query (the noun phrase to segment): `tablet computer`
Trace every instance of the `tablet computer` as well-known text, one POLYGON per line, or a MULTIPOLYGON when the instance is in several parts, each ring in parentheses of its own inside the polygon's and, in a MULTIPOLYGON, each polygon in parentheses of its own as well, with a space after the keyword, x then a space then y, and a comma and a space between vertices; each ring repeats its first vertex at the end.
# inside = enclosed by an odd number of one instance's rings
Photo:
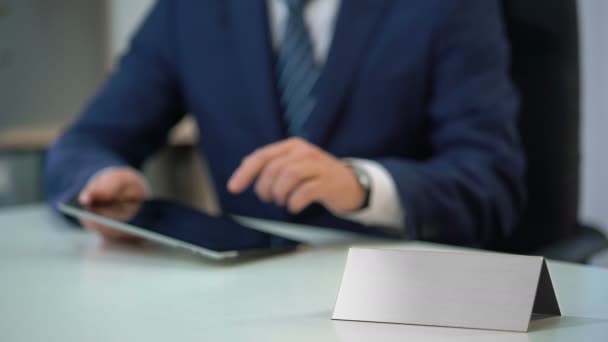
POLYGON ((180 248, 184 248, 208 258, 219 259, 233 258, 246 255, 256 255, 274 253, 290 250, 297 246, 299 242, 250 228, 238 223, 229 216, 214 217, 184 205, 165 200, 154 199, 141 202, 124 202, 97 204, 86 206, 79 204, 77 200, 59 204, 58 208, 62 213, 80 220, 87 220, 161 244, 180 248))

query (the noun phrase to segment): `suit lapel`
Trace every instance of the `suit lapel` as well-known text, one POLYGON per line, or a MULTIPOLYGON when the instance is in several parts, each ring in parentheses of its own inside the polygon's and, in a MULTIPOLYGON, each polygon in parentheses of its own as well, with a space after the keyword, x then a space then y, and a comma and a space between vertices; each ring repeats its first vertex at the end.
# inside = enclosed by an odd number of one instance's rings
POLYGON ((347 95, 355 75, 362 62, 362 58, 365 54, 365 50, 369 45, 375 27, 385 9, 391 0, 343 0, 339 12, 334 32, 334 36, 331 46, 323 71, 316 87, 319 96, 317 105, 306 124, 307 138, 312 142, 320 146, 324 146, 328 139, 338 118, 339 107, 347 95))
POLYGON ((233 46, 235 50, 239 72, 243 75, 244 89, 250 97, 253 106, 250 114, 257 116, 255 121, 257 125, 254 129, 262 135, 261 143, 265 144, 276 141, 285 137, 285 130, 280 112, 275 80, 274 66, 274 60, 270 38, 267 11, 265 0, 230 0, 231 25, 233 46))

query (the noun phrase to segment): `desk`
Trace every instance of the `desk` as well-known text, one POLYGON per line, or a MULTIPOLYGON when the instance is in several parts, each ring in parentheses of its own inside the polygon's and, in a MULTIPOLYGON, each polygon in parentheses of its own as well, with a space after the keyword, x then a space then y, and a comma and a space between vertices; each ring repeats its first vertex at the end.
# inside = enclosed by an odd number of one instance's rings
MULTIPOLYGON (((186 253, 157 246, 128 247, 103 245, 93 234, 68 228, 62 220, 52 215, 41 205, 0 212, 0 341, 28 341, 307 341, 376 342, 401 341, 606 341, 608 337, 608 270, 551 262, 549 267, 564 316, 533 321, 530 333, 517 333, 402 325, 331 321, 330 318, 346 257, 347 247, 334 242, 313 248, 305 248, 289 254, 259 259, 231 262, 210 262, 186 253)), ((443 248, 419 243, 402 243, 391 247, 408 248, 443 248)))

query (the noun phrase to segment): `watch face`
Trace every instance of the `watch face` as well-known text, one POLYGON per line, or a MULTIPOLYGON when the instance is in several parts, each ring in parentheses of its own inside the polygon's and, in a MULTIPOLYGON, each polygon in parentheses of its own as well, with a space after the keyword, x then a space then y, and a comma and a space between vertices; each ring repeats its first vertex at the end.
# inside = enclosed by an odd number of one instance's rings
POLYGON ((365 198, 362 207, 359 209, 364 209, 369 206, 371 191, 371 179, 367 172, 361 168, 354 166, 351 166, 359 184, 365 192, 365 198))
POLYGON ((368 192, 371 186, 371 181, 369 176, 366 172, 359 168, 355 167, 352 169, 354 170, 357 177, 357 179, 361 186, 368 192))

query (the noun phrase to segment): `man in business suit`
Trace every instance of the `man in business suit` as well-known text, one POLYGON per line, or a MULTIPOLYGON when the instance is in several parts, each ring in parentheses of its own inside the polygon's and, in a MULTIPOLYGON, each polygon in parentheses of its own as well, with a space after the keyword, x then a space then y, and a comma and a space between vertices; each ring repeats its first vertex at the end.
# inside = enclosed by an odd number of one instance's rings
MULTIPOLYGON (((146 197, 145 181, 136 168, 164 143, 168 130, 187 112, 194 114, 201 133, 200 148, 205 152, 224 212, 370 232, 389 232, 409 238, 476 246, 483 246, 509 235, 524 203, 523 176, 524 164, 516 129, 517 97, 508 76, 508 49, 497 0, 308 0, 160 0, 133 39, 129 51, 95 99, 49 152, 46 171, 49 196, 53 205, 78 194, 82 203, 146 197)), ((93 226, 108 238, 125 238, 119 233, 93 226)))

